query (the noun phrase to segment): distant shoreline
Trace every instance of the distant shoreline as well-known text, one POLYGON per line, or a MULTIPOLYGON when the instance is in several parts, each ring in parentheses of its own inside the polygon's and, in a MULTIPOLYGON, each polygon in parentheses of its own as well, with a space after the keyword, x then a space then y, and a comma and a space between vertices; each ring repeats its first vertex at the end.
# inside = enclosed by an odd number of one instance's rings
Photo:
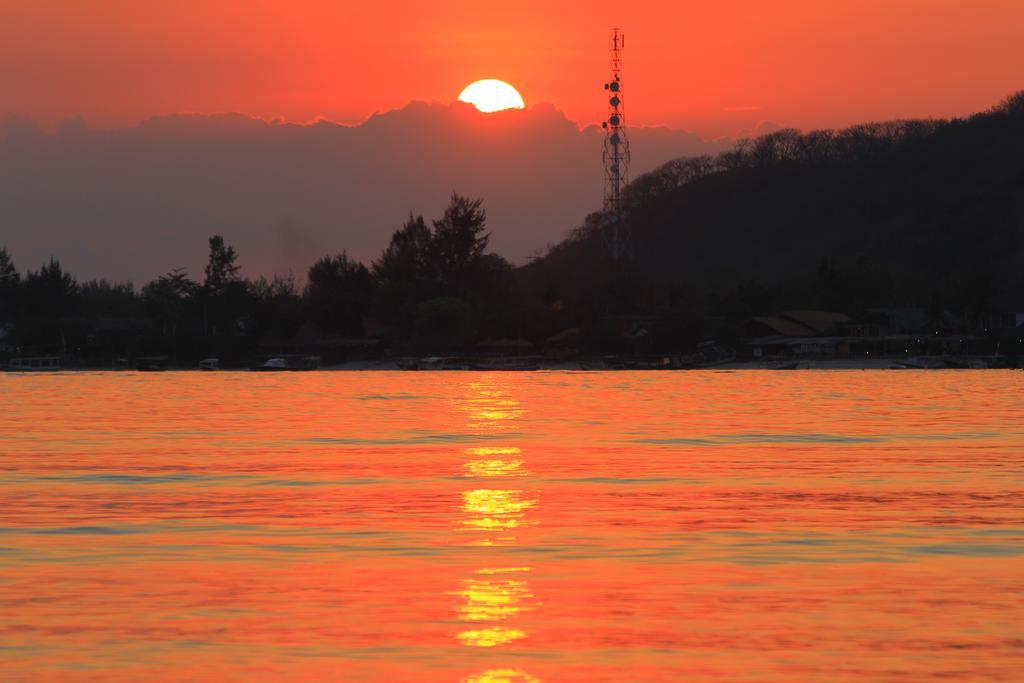
MULTIPOLYGON (((427 368, 416 370, 402 370, 395 361, 357 361, 321 367, 300 372, 463 372, 486 373, 581 372, 706 372, 773 371, 785 370, 794 371, 912 370, 923 371, 1018 370, 1022 368, 1010 366, 993 366, 959 367, 937 366, 925 367, 901 363, 899 359, 874 359, 865 361, 843 360, 810 360, 793 363, 778 364, 751 362, 732 362, 706 367, 684 368, 675 367, 655 368, 646 367, 634 368, 603 368, 585 367, 579 363, 552 363, 533 368, 514 369, 502 368, 427 368)), ((171 366, 159 371, 146 371, 135 369, 114 369, 99 367, 67 368, 46 371, 18 370, 0 370, 0 374, 31 375, 90 373, 133 374, 192 373, 210 374, 197 367, 171 366)), ((214 373, 247 373, 254 372, 250 368, 225 368, 214 373)))

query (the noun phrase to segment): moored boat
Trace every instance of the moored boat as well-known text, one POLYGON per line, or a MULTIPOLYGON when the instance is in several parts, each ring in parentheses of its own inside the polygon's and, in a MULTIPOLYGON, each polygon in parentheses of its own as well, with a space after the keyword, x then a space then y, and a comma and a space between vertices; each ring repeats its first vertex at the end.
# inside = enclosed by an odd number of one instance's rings
POLYGON ((13 358, 5 364, 0 365, 0 369, 12 372, 47 372, 58 371, 62 369, 62 358, 58 356, 49 356, 45 357, 31 357, 13 358))
POLYGON ((283 372, 306 371, 318 370, 320 363, 320 356, 289 356, 283 355, 269 358, 262 364, 254 366, 250 369, 254 371, 273 372, 283 372))
POLYGON ((398 367, 403 370, 469 370, 471 365, 469 361, 459 357, 453 357, 430 356, 421 358, 404 358, 398 361, 398 367))
POLYGON ((586 371, 620 370, 624 368, 622 361, 616 356, 604 356, 601 357, 581 359, 579 362, 580 369, 586 371))
POLYGON ((140 372, 162 372, 168 369, 167 364, 168 358, 165 356, 154 356, 150 357, 141 357, 136 359, 136 370, 140 372))
POLYGON ((535 371, 540 369, 540 364, 537 359, 526 357, 505 357, 503 358, 497 358, 480 360, 469 364, 470 370, 487 371, 535 371))

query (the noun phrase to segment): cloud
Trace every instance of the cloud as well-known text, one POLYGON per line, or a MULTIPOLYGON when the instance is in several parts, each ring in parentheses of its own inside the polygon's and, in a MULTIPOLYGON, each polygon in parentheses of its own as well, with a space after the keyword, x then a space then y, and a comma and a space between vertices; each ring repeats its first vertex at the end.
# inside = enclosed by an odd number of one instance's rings
MULTIPOLYGON (((259 119, 237 114, 164 116, 117 130, 92 130, 76 119, 62 124, 55 135, 46 135, 31 120, 7 117, 0 120, 0 233, 21 268, 34 268, 53 255, 82 277, 100 276, 144 282, 172 268, 185 267, 194 275, 201 273, 208 235, 218 233, 238 249, 244 270, 251 275, 293 271, 300 274, 319 254, 344 250, 366 262, 377 256, 410 212, 439 216, 453 190, 485 199, 494 250, 519 262, 538 247, 557 240, 600 205, 603 182, 600 127, 580 129, 550 104, 487 116, 464 104, 413 103, 401 109, 375 115, 359 126, 346 126, 324 121, 301 125, 259 119)), ((663 128, 631 129, 634 177, 674 157, 719 151, 728 141, 709 143, 692 134, 663 128)))

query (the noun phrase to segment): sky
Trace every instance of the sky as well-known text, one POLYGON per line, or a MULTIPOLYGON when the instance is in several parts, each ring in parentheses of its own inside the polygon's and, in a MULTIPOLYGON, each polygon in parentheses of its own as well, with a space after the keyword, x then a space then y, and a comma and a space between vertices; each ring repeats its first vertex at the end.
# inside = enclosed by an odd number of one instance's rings
POLYGON ((766 121, 803 128, 835 127, 867 120, 965 114, 985 108, 1024 85, 1024 3, 1020 0, 752 0, 609 2, 605 0, 486 2, 396 2, 168 0, 0 0, 0 112, 18 113, 50 126, 65 117, 82 116, 92 126, 126 126, 159 114, 233 112, 298 122, 322 118, 355 124, 374 113, 399 108, 412 100, 451 102, 465 85, 480 78, 500 78, 518 87, 528 104, 550 101, 581 125, 600 121, 604 106, 602 86, 607 73, 607 29, 616 24, 626 30, 625 97, 629 124, 683 128, 707 136, 729 135, 766 121))

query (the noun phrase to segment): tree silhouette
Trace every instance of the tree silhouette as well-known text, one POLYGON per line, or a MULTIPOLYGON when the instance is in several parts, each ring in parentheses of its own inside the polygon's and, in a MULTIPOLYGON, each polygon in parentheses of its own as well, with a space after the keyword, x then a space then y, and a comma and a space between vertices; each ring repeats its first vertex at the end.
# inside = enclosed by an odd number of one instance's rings
POLYGON ((223 293, 228 284, 239 280, 239 274, 240 268, 237 264, 237 254, 234 248, 225 244, 224 237, 217 235, 209 237, 209 253, 208 262, 205 269, 205 277, 204 288, 210 293, 215 296, 223 293))
POLYGON ((176 269, 145 285, 141 292, 147 309, 159 324, 163 336, 176 335, 186 313, 186 306, 196 295, 200 288, 198 284, 187 277, 183 269, 176 269))
POLYGON ((75 311, 78 288, 75 278, 63 270, 59 261, 51 258, 48 264, 44 264, 39 271, 29 271, 25 284, 25 292, 30 311, 35 315, 56 317, 69 315, 75 311))
POLYGON ((388 246, 377 261, 373 262, 373 272, 380 281, 396 283, 417 283, 431 279, 432 235, 422 216, 413 217, 411 213, 405 225, 394 233, 388 246))
POLYGON ((376 283, 371 273, 362 263, 348 258, 347 253, 343 252, 334 256, 324 256, 311 266, 308 272, 308 282, 303 295, 311 318, 326 332, 354 335, 361 334, 363 315, 369 308, 376 283))
POLYGON ((20 276, 8 251, 4 248, 0 248, 0 322, 9 321, 14 315, 20 280, 20 276))
POLYGON ((84 317, 112 317, 136 315, 139 311, 139 299, 132 284, 127 282, 113 282, 103 279, 94 279, 80 285, 79 289, 80 309, 84 317))
POLYGON ((422 302, 416 308, 416 327, 418 336, 428 349, 438 350, 457 346, 461 338, 466 336, 470 312, 469 306, 459 298, 448 296, 442 296, 422 302))
POLYGON ((251 332, 259 338, 283 339, 292 335, 301 326, 303 313, 299 294, 297 290, 294 277, 290 273, 286 276, 277 275, 271 281, 262 276, 250 284, 250 291, 254 301, 251 332))
POLYGON ((20 290, 22 298, 18 318, 18 335, 23 343, 51 347, 59 345, 66 353, 67 349, 66 329, 71 316, 76 313, 78 304, 78 286, 74 277, 64 271, 58 261, 52 258, 37 271, 29 271, 20 290))
POLYGON ((431 244, 432 260, 441 283, 449 293, 459 294, 465 289, 471 272, 484 252, 489 241, 489 234, 485 232, 486 216, 481 199, 472 200, 453 193, 449 205, 441 219, 434 221, 433 239, 431 244))
POLYGON ((226 244, 222 236, 214 235, 209 238, 209 251, 208 262, 205 269, 205 281, 202 289, 204 318, 204 327, 207 334, 213 335, 238 332, 241 323, 250 306, 251 300, 247 283, 239 276, 240 268, 237 264, 237 253, 234 248, 226 244))

